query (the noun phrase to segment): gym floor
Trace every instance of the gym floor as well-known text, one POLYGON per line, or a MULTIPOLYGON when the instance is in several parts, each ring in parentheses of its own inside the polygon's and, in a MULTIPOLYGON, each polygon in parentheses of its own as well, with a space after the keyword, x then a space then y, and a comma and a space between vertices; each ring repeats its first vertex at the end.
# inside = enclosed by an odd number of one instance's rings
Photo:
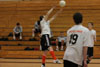
MULTIPOLYGON (((0 59, 0 67, 40 67, 41 65, 41 59, 0 59)), ((56 64, 52 63, 52 59, 48 59, 46 60, 47 64, 46 62, 46 67, 63 67, 63 64, 56 64)), ((100 67, 100 59, 93 59, 89 65, 87 66, 90 67, 100 67)), ((61 61, 63 61, 62 59, 61 61)))

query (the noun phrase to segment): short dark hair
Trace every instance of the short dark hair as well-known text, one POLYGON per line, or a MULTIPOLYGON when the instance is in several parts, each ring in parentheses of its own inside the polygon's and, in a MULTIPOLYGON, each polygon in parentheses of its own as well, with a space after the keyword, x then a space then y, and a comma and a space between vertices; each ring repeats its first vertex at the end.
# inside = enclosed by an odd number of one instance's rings
POLYGON ((40 22, 44 17, 45 16, 40 16, 40 22))
POLYGON ((94 23, 92 22, 87 22, 90 23, 93 27, 94 25, 94 23))
POLYGON ((81 13, 75 13, 73 16, 73 20, 74 19, 76 25, 77 23, 77 25, 81 23, 82 23, 83 19, 83 17, 81 13))
POLYGON ((19 21, 18 23, 17 21, 16 25, 20 25, 19 21))

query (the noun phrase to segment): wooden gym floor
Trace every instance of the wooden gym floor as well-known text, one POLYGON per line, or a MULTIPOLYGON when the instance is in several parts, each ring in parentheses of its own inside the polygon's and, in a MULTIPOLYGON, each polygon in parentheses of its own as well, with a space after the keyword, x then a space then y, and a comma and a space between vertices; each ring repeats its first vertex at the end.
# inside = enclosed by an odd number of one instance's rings
MULTIPOLYGON (((41 59, 0 59, 0 67, 40 67, 41 65, 41 59)), ((63 64, 54 64, 52 63, 52 59, 47 59, 46 62, 47 62, 46 67, 63 67, 63 64)), ((93 59, 89 65, 87 66, 90 67, 100 67, 100 59, 93 59)), ((61 59, 61 61, 62 61, 62 60, 61 59)))

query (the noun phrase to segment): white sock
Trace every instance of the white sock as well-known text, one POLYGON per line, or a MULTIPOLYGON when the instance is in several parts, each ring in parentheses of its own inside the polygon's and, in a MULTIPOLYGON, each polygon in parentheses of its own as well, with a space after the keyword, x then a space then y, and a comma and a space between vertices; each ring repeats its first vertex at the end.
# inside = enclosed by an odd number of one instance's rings
POLYGON ((22 39, 22 36, 20 36, 20 39, 22 39))
POLYGON ((40 45, 40 50, 42 50, 42 47, 40 45))
POLYGON ((59 50, 59 48, 60 47, 56 46, 56 50, 59 50))
POLYGON ((16 40, 16 38, 17 37, 13 36, 13 39, 16 40))
POLYGON ((36 35, 32 34, 32 38, 33 37, 36 35))
POLYGON ((63 50, 63 46, 61 46, 61 50, 63 50))

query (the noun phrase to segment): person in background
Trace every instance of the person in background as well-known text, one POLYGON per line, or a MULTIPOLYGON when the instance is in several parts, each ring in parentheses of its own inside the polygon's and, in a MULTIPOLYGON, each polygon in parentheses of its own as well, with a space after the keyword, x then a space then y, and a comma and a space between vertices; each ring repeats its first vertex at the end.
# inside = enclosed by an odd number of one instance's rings
POLYGON ((64 32, 60 32, 60 36, 56 39, 56 49, 58 52, 60 47, 61 49, 59 50, 64 50, 63 46, 66 44, 66 38, 68 38, 64 36, 64 32))
POLYGON ((42 63, 41 67, 47 67, 45 66, 46 60, 46 59, 48 51, 49 49, 49 52, 51 55, 53 59, 53 63, 57 63, 60 64, 61 62, 61 61, 57 59, 53 49, 51 45, 51 39, 50 41, 51 37, 51 33, 50 24, 58 15, 59 14, 61 13, 63 9, 61 7, 60 10, 50 19, 48 19, 48 18, 53 10, 54 10, 55 6, 53 7, 48 11, 46 15, 40 16, 42 17, 42 21, 40 22, 41 30, 41 41, 40 41, 43 53, 42 56, 42 63))
POLYGON ((34 25, 34 29, 32 29, 32 36, 34 39, 35 36, 39 36, 39 34, 41 33, 40 24, 41 18, 40 16, 40 20, 35 23, 34 25))
POLYGON ((22 40, 22 27, 19 22, 17 23, 16 24, 16 25, 13 30, 13 38, 14 40, 18 39, 22 40))
POLYGON ((96 42, 96 32, 93 28, 94 25, 93 22, 89 22, 88 25, 88 27, 90 35, 89 44, 90 42, 88 49, 88 53, 87 51, 88 58, 87 63, 90 63, 91 59, 92 61, 93 56, 93 52, 94 42, 96 42))

